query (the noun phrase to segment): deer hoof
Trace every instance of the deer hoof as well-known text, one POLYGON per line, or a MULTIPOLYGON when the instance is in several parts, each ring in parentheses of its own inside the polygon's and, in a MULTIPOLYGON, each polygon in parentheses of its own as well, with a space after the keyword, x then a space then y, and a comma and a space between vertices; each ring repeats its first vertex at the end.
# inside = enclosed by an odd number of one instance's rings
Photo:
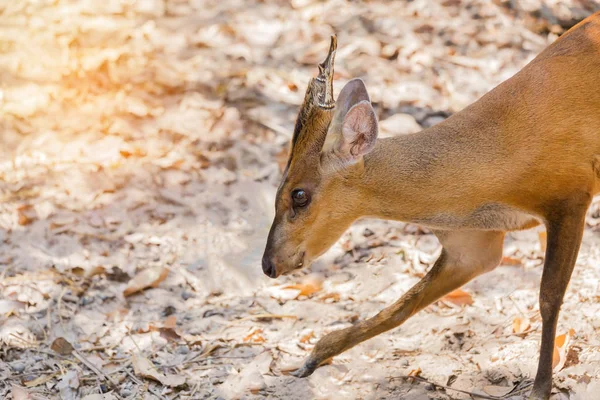
POLYGON ((318 365, 319 364, 309 359, 305 362, 303 366, 295 371, 290 373, 291 375, 296 377, 299 378, 304 378, 309 376, 317 369, 318 365))

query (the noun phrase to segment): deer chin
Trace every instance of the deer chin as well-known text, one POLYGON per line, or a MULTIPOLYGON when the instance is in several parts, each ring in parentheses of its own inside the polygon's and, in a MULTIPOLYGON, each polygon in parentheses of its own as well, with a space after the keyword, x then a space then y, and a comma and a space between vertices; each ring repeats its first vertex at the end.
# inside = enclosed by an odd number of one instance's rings
POLYGON ((283 272, 282 273, 281 275, 288 275, 293 272, 306 266, 310 266, 310 262, 307 262, 306 257, 306 253, 307 252, 303 251, 298 254, 298 255, 295 262, 290 265, 290 268, 283 272))

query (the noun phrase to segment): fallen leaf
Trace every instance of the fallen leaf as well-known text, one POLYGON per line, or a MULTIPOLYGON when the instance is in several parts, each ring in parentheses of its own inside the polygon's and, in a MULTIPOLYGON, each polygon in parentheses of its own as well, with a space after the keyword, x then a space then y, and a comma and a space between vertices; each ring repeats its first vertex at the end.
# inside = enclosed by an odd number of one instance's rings
POLYGON ((268 350, 258 355, 249 363, 243 366, 238 373, 231 373, 228 377, 218 388, 219 398, 236 399, 242 399, 247 398, 247 392, 256 394, 268 387, 264 379, 264 375, 270 373, 270 367, 273 361, 272 356, 268 350))
POLYGON ((317 292, 321 290, 321 289, 320 285, 315 285, 310 283, 307 283, 303 284, 296 284, 287 286, 283 289, 293 289, 298 290, 300 291, 298 296, 306 296, 308 297, 317 292))
POLYGON ((58 373, 59 372, 51 374, 38 376, 37 378, 27 381, 23 382, 26 387, 33 387, 41 385, 51 380, 58 375, 60 374, 58 373))
POLYGON ((181 339, 181 337, 174 329, 170 328, 160 328, 159 331, 162 338, 173 341, 177 341, 177 340, 181 339))
POLYGON ((32 223, 37 217, 37 215, 33 206, 29 205, 23 205, 17 208, 18 223, 23 226, 32 223))
POLYGON ((23 387, 14 384, 11 386, 12 392, 12 399, 15 400, 32 400, 34 399, 30 392, 28 391, 23 387))
POLYGON ((73 347, 66 339, 62 337, 58 337, 58 338, 54 340, 51 346, 51 349, 57 353, 61 355, 69 355, 73 352, 74 348, 73 347))
POLYGON ((166 268, 158 266, 159 267, 153 267, 147 268, 143 270, 134 276, 134 278, 129 281, 127 286, 123 293, 124 296, 129 296, 150 287, 153 288, 157 287, 167 277, 169 270, 166 268))
POLYGON ((319 300, 327 302, 330 300, 329 302, 336 303, 334 302, 339 302, 341 297, 339 293, 334 292, 332 293, 327 293, 323 295, 319 298, 319 300))
POLYGON ((80 384, 79 378, 79 374, 77 370, 72 369, 62 376, 61 381, 56 385, 60 392, 60 398, 66 400, 75 400, 79 399, 78 391, 80 384))
POLYGON ((513 332, 517 334, 520 334, 528 330, 530 326, 530 320, 526 317, 523 318, 517 317, 513 320, 513 332))
POLYGON ((472 305, 474 301, 473 300, 470 294, 466 292, 461 289, 457 289, 443 297, 442 300, 452 303, 456 305, 472 305))
POLYGON ((486 394, 500 398, 504 397, 505 396, 513 390, 513 387, 508 386, 486 385, 488 386, 484 386, 483 390, 486 394))
POLYGON ((266 341, 266 339, 261 335, 263 331, 262 329, 258 328, 253 330, 245 337, 243 339, 244 342, 261 343, 267 342, 266 341))
POLYGON ((176 317, 175 315, 171 315, 164 320, 163 325, 164 328, 171 329, 176 327, 176 317))
POLYGON ((411 378, 420 376, 422 370, 419 368, 411 370, 408 374, 407 374, 409 382, 413 382, 415 380, 411 378))
POLYGON ((303 296, 309 297, 315 293, 319 292, 322 288, 322 284, 321 280, 313 276, 309 276, 302 282, 297 284, 289 285, 285 286, 284 289, 291 289, 299 291, 298 297, 303 296))
POLYGON ((302 343, 308 343, 310 340, 311 339, 315 337, 314 333, 315 332, 311 331, 305 335, 301 337, 299 341, 302 343))
POLYGON ((5 316, 3 317, 8 317, 13 314, 18 310, 24 309, 25 308, 25 304, 21 302, 9 300, 0 300, 0 315, 5 316))
POLYGON ((186 381, 185 377, 181 375, 176 375, 172 374, 166 375, 159 372, 151 361, 141 355, 133 354, 132 361, 135 375, 145 378, 152 379, 161 383, 166 386, 172 387, 176 387, 184 385, 186 381))
POLYGON ((582 349, 582 347, 570 345, 568 350, 566 358, 565 366, 563 367, 568 367, 579 364, 580 360, 579 359, 579 355, 582 349))
POLYGON ((518 266, 522 265, 522 260, 518 258, 509 256, 504 256, 501 261, 501 265, 510 266, 518 266))
POLYGON ((567 360, 567 357, 569 346, 570 341, 575 332, 572 328, 567 333, 560 335, 556 336, 555 341, 552 366, 554 372, 558 372, 564 367, 567 360))
POLYGON ((117 399, 113 394, 109 393, 104 393, 106 394, 90 394, 83 397, 82 400, 117 400, 117 399))
POLYGON ((120 153, 124 158, 128 158, 133 156, 136 157, 143 157, 147 154, 145 150, 138 147, 130 147, 132 148, 123 149, 119 150, 120 153))

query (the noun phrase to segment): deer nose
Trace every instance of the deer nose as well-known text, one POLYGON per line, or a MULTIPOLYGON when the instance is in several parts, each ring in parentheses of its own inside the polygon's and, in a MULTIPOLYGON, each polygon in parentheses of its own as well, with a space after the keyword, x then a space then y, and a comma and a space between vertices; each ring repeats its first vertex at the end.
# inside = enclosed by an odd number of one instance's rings
POLYGON ((277 276, 276 269, 274 264, 267 255, 264 255, 262 261, 262 269, 265 275, 269 276, 271 278, 276 278, 277 276))

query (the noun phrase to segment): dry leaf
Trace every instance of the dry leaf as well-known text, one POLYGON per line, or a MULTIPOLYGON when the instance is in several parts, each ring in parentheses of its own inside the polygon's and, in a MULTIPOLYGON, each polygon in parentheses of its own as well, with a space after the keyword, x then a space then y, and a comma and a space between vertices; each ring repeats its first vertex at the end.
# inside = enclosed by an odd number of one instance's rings
POLYGON ((163 326, 159 328, 160 336, 168 340, 177 341, 182 337, 175 331, 176 325, 176 315, 172 315, 167 317, 163 323, 163 326))
POLYGON ((243 341, 246 342, 258 343, 262 343, 266 342, 266 339, 261 335, 263 331, 262 329, 258 328, 253 330, 252 330, 250 334, 243 338, 243 341))
POLYGON ((150 360, 138 354, 133 354, 132 361, 135 375, 146 378, 152 379, 161 383, 166 386, 172 387, 176 387, 184 385, 186 381, 185 377, 180 375, 166 375, 159 372, 150 360))
POLYGON ((300 342, 303 343, 308 343, 310 340, 311 339, 315 337, 314 333, 315 332, 311 331, 310 332, 300 338, 300 342))
POLYGON ((415 380, 412 378, 420 376, 422 370, 419 368, 411 370, 407 375, 408 379, 409 382, 413 382, 415 380))
POLYGON ((284 289, 291 289, 299 291, 298 297, 303 296, 309 297, 315 293, 319 292, 322 288, 322 284, 321 280, 313 276, 309 276, 302 282, 297 284, 289 285, 285 286, 284 289))
POLYGON ((474 301, 473 300, 470 294, 466 292, 461 289, 457 289, 442 298, 442 300, 452 303, 456 305, 472 305, 474 301))
POLYGON ((64 374, 59 382, 56 387, 60 390, 60 398, 64 400, 75 400, 79 399, 78 390, 80 385, 79 374, 77 370, 71 369, 64 374))
POLYGON ((166 268, 157 266, 159 267, 153 267, 147 268, 138 273, 134 278, 130 280, 126 288, 123 292, 124 296, 129 296, 150 287, 154 288, 158 286, 167 277, 169 270, 166 268))
POLYGON ((165 319, 163 323, 163 327, 166 328, 171 329, 176 327, 176 317, 175 315, 171 315, 165 319))
POLYGON ((116 398, 112 393, 107 393, 103 394, 89 394, 82 398, 82 400, 117 400, 117 396, 116 398))
POLYGON ((332 293, 327 293, 319 297, 319 300, 326 302, 328 302, 329 299, 331 303, 339 302, 341 297, 339 293, 334 292, 332 293))
POLYGON ((29 205, 23 205, 17 208, 18 221, 19 225, 23 225, 21 226, 27 225, 33 222, 37 217, 37 215, 33 206, 29 205))
POLYGON ((518 266, 522 265, 522 261, 521 259, 514 257, 506 256, 502 258, 501 265, 510 266, 518 266))
POLYGON ((501 398, 505 396, 513 390, 513 387, 507 386, 488 385, 483 388, 484 392, 491 396, 495 396, 496 397, 501 398))
POLYGON ((15 313, 18 310, 24 309, 26 305, 23 303, 18 301, 6 300, 0 300, 0 316, 8 317, 15 313))
POLYGON ((527 317, 519 318, 521 317, 516 317, 513 321, 513 332, 517 334, 519 334, 523 333, 529 329, 530 325, 530 321, 527 317))
POLYGON ((57 353, 61 355, 69 355, 73 352, 74 348, 73 347, 66 339, 62 337, 58 337, 58 338, 54 340, 51 346, 51 349, 57 353))
POLYGON ((60 374, 59 372, 51 374, 38 376, 37 378, 28 381, 24 381, 25 386, 29 388, 29 387, 33 387, 41 385, 51 380, 55 377, 60 374))
POLYGON ((13 384, 11 388, 12 390, 12 399, 15 400, 33 400, 34 398, 29 391, 28 391, 23 387, 13 384))
POLYGON ((555 343, 553 355, 553 360, 552 367, 554 372, 558 372, 564 367, 567 360, 568 351, 570 342, 575 333, 574 329, 570 329, 567 333, 560 335, 555 338, 555 343))

